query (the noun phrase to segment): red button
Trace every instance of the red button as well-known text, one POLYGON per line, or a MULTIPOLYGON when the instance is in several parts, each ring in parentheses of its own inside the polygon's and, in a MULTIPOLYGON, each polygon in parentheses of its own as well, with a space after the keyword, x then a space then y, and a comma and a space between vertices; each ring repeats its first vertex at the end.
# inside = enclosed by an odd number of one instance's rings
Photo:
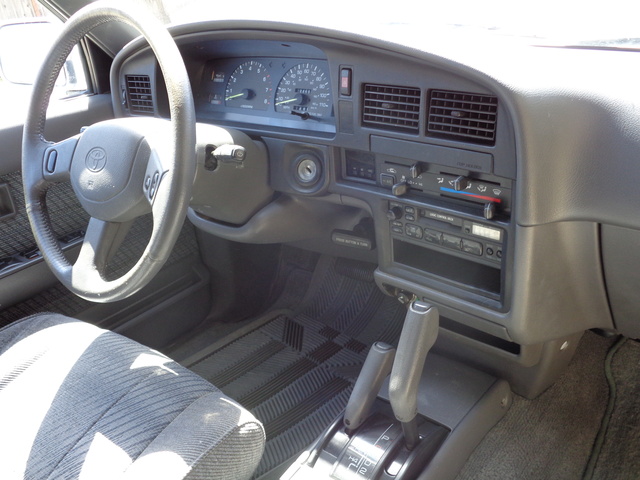
POLYGON ((340 82, 340 96, 351 96, 352 80, 352 69, 348 68, 341 69, 340 82))

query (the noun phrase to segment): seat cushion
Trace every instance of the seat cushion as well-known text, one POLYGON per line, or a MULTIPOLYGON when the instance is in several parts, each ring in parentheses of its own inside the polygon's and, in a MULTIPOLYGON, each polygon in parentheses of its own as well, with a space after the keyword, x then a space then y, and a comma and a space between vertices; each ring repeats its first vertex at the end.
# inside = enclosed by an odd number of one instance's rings
POLYGON ((260 423, 247 411, 208 382, 159 353, 122 336, 58 314, 42 314, 11 324, 0 332, 0 479, 106 478, 177 479, 188 478, 241 479, 251 477, 264 449, 264 431, 260 423))

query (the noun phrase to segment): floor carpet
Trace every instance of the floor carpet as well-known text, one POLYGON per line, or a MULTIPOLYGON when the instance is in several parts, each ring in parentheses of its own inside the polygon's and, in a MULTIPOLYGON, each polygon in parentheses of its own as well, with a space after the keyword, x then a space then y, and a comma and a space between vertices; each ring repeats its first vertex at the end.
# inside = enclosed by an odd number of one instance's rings
POLYGON ((272 312, 243 327, 226 345, 189 362, 189 367, 241 403, 263 422, 267 437, 265 453, 255 476, 259 477, 289 460, 310 445, 316 438, 344 409, 356 378, 364 361, 369 345, 378 340, 392 344, 396 343, 401 330, 405 310, 397 301, 382 294, 373 282, 373 266, 342 259, 320 257, 312 275, 301 269, 290 268, 280 298, 272 312))
POLYGON ((602 433, 603 440, 597 456, 594 455, 592 473, 588 480, 621 479, 640 479, 640 345, 637 341, 625 340, 610 354, 610 366, 607 371, 614 395, 611 401, 610 413, 606 418, 602 433))
POLYGON ((601 480, 608 479, 635 480, 640 478, 640 409, 637 402, 640 397, 640 343, 629 340, 618 346, 614 339, 601 337, 588 331, 584 336, 574 359, 559 381, 537 398, 531 401, 517 396, 510 410, 500 423, 495 426, 476 449, 459 475, 457 480, 512 479, 532 479, 601 480))

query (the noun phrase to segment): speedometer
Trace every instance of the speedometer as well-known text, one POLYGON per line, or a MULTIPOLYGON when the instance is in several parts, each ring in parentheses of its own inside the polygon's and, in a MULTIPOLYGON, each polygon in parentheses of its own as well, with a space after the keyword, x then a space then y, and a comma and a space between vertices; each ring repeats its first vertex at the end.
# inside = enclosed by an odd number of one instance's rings
POLYGON ((320 118, 332 116, 332 105, 330 83, 324 72, 318 65, 311 63, 302 63, 290 69, 281 80, 276 90, 275 108, 277 112, 294 114, 304 118, 320 118))
POLYGON ((243 63, 237 67, 229 78, 226 86, 225 95, 225 104, 230 107, 234 107, 247 109, 266 110, 270 104, 272 96, 272 84, 270 75, 266 67, 259 62, 251 60, 243 63))

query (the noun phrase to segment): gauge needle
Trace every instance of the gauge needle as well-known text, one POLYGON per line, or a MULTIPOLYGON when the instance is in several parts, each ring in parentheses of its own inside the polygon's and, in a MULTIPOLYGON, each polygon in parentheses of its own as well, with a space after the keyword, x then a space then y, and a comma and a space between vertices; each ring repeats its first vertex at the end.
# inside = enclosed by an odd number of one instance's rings
POLYGON ((291 98, 293 99, 286 100, 279 102, 276 103, 276 105, 281 105, 294 102, 300 100, 297 98, 291 98))
POLYGON ((225 100, 228 100, 244 96, 246 94, 244 93, 238 93, 240 94, 233 95, 225 98, 225 100))

